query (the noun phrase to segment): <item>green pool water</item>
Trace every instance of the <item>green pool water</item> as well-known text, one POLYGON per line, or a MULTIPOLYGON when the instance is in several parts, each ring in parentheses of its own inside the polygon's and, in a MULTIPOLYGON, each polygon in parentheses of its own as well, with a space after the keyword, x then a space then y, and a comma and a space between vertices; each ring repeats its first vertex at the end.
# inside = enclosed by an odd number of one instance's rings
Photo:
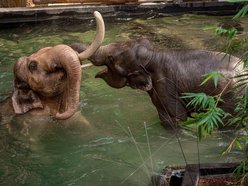
MULTIPOLYGON (((198 144, 194 131, 180 130, 177 139, 173 130, 165 129, 161 126, 156 110, 147 94, 141 91, 128 88, 114 89, 108 86, 103 80, 93 78, 100 67, 83 68, 80 96, 79 111, 77 115, 82 119, 59 122, 49 118, 26 115, 19 117, 3 117, 0 123, 0 185, 33 185, 37 186, 56 185, 104 186, 123 185, 133 186, 140 185, 148 185, 152 174, 159 174, 166 165, 185 165, 186 163, 227 162, 239 161, 242 154, 235 150, 226 156, 221 156, 222 151, 226 144, 230 142, 235 131, 224 131, 215 133, 198 144), (178 139, 182 146, 182 150, 179 145, 178 139)), ((231 17, 216 17, 197 15, 183 15, 181 16, 171 16, 144 20, 136 19, 127 21, 106 23, 106 36, 103 44, 118 41, 132 39, 144 36, 151 40, 158 48, 196 48, 222 51, 226 39, 215 36, 213 30, 205 29, 209 25, 219 25, 231 19, 231 17)), ((15 62, 20 56, 29 55, 41 48, 63 43, 68 44, 75 42, 85 42, 90 43, 95 33, 95 24, 90 22, 70 22, 56 22, 44 24, 22 25, 17 28, 0 28, 0 101, 10 94, 13 87, 13 78, 12 69, 15 62)), ((248 18, 246 17, 240 21, 244 31, 238 36, 246 41, 248 28, 248 18)))

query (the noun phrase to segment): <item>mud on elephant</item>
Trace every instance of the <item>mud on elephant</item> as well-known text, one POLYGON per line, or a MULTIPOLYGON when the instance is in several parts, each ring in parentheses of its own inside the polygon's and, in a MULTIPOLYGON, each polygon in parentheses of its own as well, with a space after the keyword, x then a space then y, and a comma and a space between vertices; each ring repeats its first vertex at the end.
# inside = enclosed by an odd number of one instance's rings
MULTIPOLYGON (((93 12, 96 20, 97 28, 96 35, 94 40, 88 49, 80 53, 78 53, 68 46, 63 44, 52 47, 43 48, 31 55, 19 58, 14 67, 14 92, 12 96, 12 106, 15 113, 20 114, 28 112, 37 115, 51 115, 58 119, 66 119, 72 116, 77 111, 79 99, 81 76, 81 69, 80 60, 84 60, 94 53, 101 44, 103 40, 105 31, 104 24, 101 14, 98 12, 93 12)), ((6 102, 2 105, 11 105, 6 102)))
MULTIPOLYGON (((222 98, 224 102, 221 102, 219 106, 229 113, 234 113, 234 98, 233 92, 226 91, 234 85, 233 77, 239 72, 237 64, 241 60, 238 58, 222 53, 200 50, 161 50, 154 47, 147 39, 141 38, 141 39, 112 43, 108 45, 100 47, 89 59, 95 66, 106 66, 106 68, 96 74, 96 78, 102 78, 109 86, 116 88, 121 88, 125 86, 146 91, 149 95, 158 112, 160 119, 165 126, 169 124, 174 124, 178 121, 185 121, 190 114, 192 110, 186 106, 188 100, 181 99, 182 93, 196 93, 203 92, 209 95, 216 95, 224 91, 222 98), (225 75, 225 78, 220 78, 216 89, 214 83, 210 81, 202 86, 203 77, 202 75, 212 71, 217 71, 225 75)), ((71 47, 79 52, 86 50, 88 46, 84 44, 73 44, 71 47)))

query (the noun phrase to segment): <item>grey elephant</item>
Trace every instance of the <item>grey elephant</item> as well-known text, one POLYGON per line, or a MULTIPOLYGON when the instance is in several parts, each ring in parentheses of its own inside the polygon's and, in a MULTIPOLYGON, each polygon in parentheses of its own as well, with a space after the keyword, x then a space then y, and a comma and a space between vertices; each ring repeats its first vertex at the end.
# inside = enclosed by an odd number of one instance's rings
MULTIPOLYGON (((113 43, 100 47, 89 59, 95 66, 106 66, 106 68, 96 74, 96 78, 101 78, 110 86, 116 88, 121 88, 125 86, 146 91, 149 95, 158 112, 160 119, 165 126, 169 124, 175 126, 175 123, 186 120, 193 110, 187 107, 188 100, 182 99, 181 97, 183 93, 196 93, 203 92, 209 95, 216 95, 222 93, 223 102, 220 102, 219 106, 229 113, 234 113, 234 93, 228 90, 233 87, 234 81, 233 77, 239 73, 239 67, 236 67, 240 60, 239 58, 222 53, 200 50, 163 50, 156 48, 144 37, 139 39, 113 43), (202 86, 201 83, 204 78, 202 75, 214 71, 220 72, 226 76, 220 79, 216 88, 212 80, 202 86)), ((85 44, 78 44, 76 43, 70 46, 75 50, 81 52, 89 47, 85 44)))
POLYGON ((74 115, 77 111, 79 99, 81 76, 81 66, 80 61, 90 57, 98 48, 101 44, 104 38, 105 29, 103 20, 101 14, 98 12, 94 12, 95 20, 96 18, 97 30, 96 35, 94 40, 87 50, 80 53, 75 52, 71 47, 62 44, 51 47, 43 48, 28 57, 20 57, 14 66, 14 91, 11 100, 5 100, 1 105, 0 111, 3 116, 10 113, 23 114, 28 112, 34 115, 51 115, 57 119, 67 119, 74 115))

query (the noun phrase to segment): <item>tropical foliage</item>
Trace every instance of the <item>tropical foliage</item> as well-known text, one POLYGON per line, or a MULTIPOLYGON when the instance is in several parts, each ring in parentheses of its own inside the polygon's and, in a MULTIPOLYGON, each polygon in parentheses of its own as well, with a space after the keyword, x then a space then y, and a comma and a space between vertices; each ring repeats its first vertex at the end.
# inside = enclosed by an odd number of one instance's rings
MULTIPOLYGON (((236 92, 241 90, 245 93, 237 97, 237 103, 235 107, 236 114, 233 116, 225 112, 220 108, 218 107, 218 103, 222 101, 222 93, 218 95, 214 96, 209 96, 203 93, 186 93, 181 97, 184 99, 189 99, 188 107, 195 108, 196 112, 192 114, 192 116, 185 121, 185 122, 180 123, 184 126, 191 126, 191 128, 196 128, 198 139, 201 140, 206 136, 212 134, 213 131, 225 125, 232 125, 240 130, 231 142, 227 146, 225 150, 224 148, 223 155, 231 151, 236 148, 244 152, 244 158, 241 162, 240 166, 237 167, 235 171, 236 175, 240 176, 241 182, 243 182, 244 178, 248 177, 248 109, 248 70, 245 69, 248 67, 248 51, 245 51, 241 56, 242 61, 244 69, 244 73, 240 75, 235 77, 237 82, 235 87, 231 90, 236 92)), ((221 37, 225 37, 226 41, 223 51, 230 54, 238 50, 242 51, 243 42, 239 40, 237 36, 238 32, 237 28, 232 28, 226 29, 220 26, 212 26, 207 29, 214 29, 215 33, 216 34, 221 37)), ((203 85, 210 80, 214 82, 215 88, 218 84, 218 79, 224 75, 217 72, 211 72, 203 75, 204 79, 202 83, 203 85)), ((243 17, 248 13, 248 2, 246 1, 243 7, 233 18, 235 20, 241 19, 243 17)), ((233 0, 232 2, 237 2, 237 0, 233 0)))

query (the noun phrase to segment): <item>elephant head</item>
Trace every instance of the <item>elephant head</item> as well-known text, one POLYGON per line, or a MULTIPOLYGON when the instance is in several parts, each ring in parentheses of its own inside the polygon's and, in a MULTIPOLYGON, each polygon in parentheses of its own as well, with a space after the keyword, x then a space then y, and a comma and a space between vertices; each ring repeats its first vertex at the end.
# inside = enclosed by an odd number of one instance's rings
POLYGON ((57 104, 52 107, 56 107, 57 113, 55 113, 55 118, 60 119, 66 119, 72 116, 77 110, 79 99, 81 75, 81 70, 80 61, 88 58, 96 51, 103 41, 105 29, 103 20, 99 12, 93 12, 96 19, 97 29, 96 37, 88 49, 79 54, 70 47, 62 44, 51 47, 44 48, 33 54, 27 57, 20 57, 14 66, 14 73, 15 77, 14 84, 14 92, 12 97, 12 101, 15 113, 24 113, 37 108, 43 109, 48 102, 54 102, 57 104))
MULTIPOLYGON (((137 40, 132 40, 125 42, 118 42, 103 46, 100 47, 89 59, 93 64, 97 66, 101 66, 105 65, 106 67, 105 69, 97 73, 95 77, 104 79, 107 84, 114 88, 121 88, 125 86, 129 86, 132 88, 147 91, 151 90, 152 86, 152 82, 151 77, 149 73, 146 68, 152 56, 153 46, 147 39, 142 38, 137 40)), ((70 45, 73 49, 79 52, 86 50, 88 46, 84 44, 77 44, 70 45)))

